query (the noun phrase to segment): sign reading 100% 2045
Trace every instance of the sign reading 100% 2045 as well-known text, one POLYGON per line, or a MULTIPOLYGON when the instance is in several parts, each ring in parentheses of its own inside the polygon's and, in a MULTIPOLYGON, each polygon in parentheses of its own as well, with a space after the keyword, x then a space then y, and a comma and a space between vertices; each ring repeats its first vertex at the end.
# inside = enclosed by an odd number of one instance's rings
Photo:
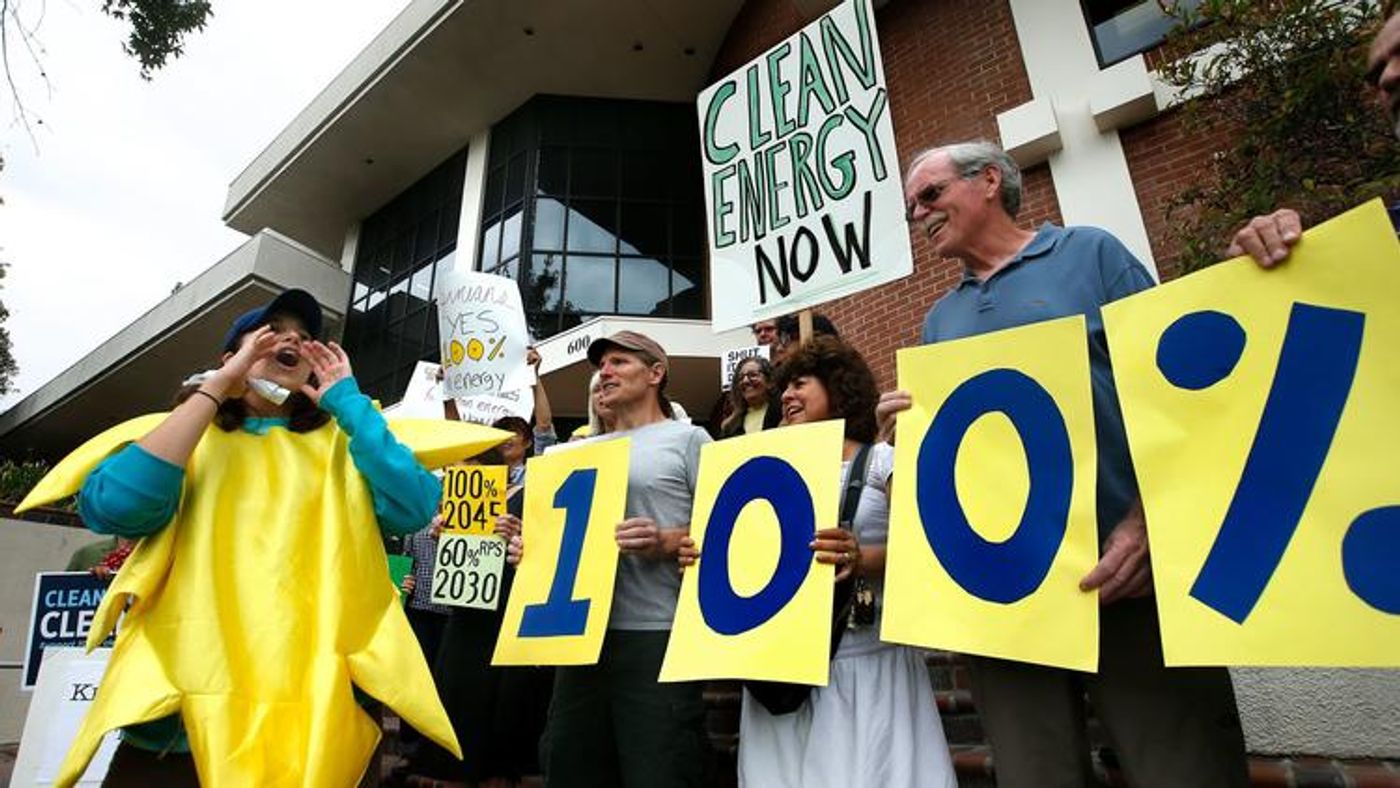
POLYGON ((499 606, 506 551, 505 540, 494 534, 496 518, 506 512, 506 466, 476 466, 449 467, 444 477, 444 492, 441 516, 442 528, 437 547, 431 597, 434 603, 481 609, 494 610, 499 606))

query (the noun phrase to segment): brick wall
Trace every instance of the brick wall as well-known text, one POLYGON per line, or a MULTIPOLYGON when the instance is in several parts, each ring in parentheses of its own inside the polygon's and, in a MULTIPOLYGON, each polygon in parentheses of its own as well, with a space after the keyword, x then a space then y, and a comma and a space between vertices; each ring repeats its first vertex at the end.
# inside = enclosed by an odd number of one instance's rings
MULTIPOLYGON (((1214 154, 1229 143, 1229 129, 1223 127, 1206 134, 1187 134, 1180 113, 1167 112, 1147 122, 1120 132, 1120 139, 1133 181, 1136 194, 1160 275, 1164 282, 1180 274, 1179 261, 1180 245, 1171 235, 1166 214, 1167 201, 1205 173, 1214 154)), ((1229 240, 1218 238, 1222 253, 1229 240)))
MULTIPOLYGON (((972 138, 997 139, 995 115, 1030 100, 1032 94, 1022 61, 1009 7, 1004 0, 897 0, 875 13, 897 144, 902 160, 923 147, 972 138)), ((868 359, 882 388, 894 386, 894 350, 917 342, 922 315, 939 296, 959 280, 961 269, 957 263, 935 257, 921 238, 914 241, 915 273, 904 280, 824 305, 821 309, 868 359)), ((714 80, 738 68, 807 23, 789 0, 749 0, 737 15, 711 68, 714 80)), ((1047 166, 1041 165, 1026 172, 1021 222, 1028 227, 1061 219, 1047 166)))

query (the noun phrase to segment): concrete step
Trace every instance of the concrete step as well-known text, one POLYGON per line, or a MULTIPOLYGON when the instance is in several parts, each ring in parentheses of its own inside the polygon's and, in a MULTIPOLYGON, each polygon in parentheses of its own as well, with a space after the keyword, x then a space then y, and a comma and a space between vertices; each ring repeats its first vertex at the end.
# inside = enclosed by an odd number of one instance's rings
MULTIPOLYGON (((1278 758, 1252 755, 1249 759, 1250 783, 1257 788, 1400 788, 1400 762, 1373 760, 1344 760, 1317 758, 1278 758)), ((995 784, 994 757, 986 745, 968 746, 953 745, 951 749, 960 788, 994 788, 995 784)), ((1126 788, 1128 783, 1107 750, 1100 748, 1093 752, 1093 762, 1099 785, 1108 788, 1126 788)))

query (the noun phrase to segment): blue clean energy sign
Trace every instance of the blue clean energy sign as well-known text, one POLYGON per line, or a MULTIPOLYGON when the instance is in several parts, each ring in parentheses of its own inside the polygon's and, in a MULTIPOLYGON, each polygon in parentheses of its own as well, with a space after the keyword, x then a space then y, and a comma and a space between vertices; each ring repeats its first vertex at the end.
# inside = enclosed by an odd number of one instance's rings
MULTIPOLYGON (((71 646, 84 647, 98 608, 108 588, 108 582, 86 572, 46 572, 36 574, 35 591, 23 668, 22 690, 32 690, 36 684, 44 649, 50 647, 71 646)), ((114 637, 109 637, 102 645, 111 647, 114 637)))

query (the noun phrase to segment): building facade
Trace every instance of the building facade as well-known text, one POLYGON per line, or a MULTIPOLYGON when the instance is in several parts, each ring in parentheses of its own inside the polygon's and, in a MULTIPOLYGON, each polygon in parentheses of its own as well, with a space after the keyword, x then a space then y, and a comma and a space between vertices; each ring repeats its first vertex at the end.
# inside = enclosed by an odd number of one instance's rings
MULTIPOLYGON (((439 360, 434 291, 440 273, 457 266, 499 273, 518 280, 556 413, 573 418, 584 415, 588 340, 629 327, 655 335, 673 356, 671 395, 702 418, 719 396, 718 355, 750 341, 746 331, 712 332, 695 94, 836 5, 830 0, 605 0, 563 4, 540 0, 414 0, 232 181, 223 218, 233 229, 291 240, 318 277, 338 260, 342 282, 323 303, 332 316, 343 315, 343 339, 365 388, 387 405, 399 398, 415 362, 439 360)), ((1117 235, 1159 278, 1174 276, 1178 254, 1168 231, 1165 202, 1191 182, 1224 140, 1187 134, 1152 66, 1168 24, 1157 0, 883 0, 874 6, 900 160, 925 147, 970 138, 998 139, 1024 167, 1023 223, 1095 224, 1117 235)), ((1400 680, 1387 671, 1319 672, 1239 671, 1236 675, 1252 750, 1400 758, 1400 680)), ((893 385, 895 350, 916 343, 922 313, 962 275, 957 263, 936 258, 922 239, 915 239, 912 276, 820 307, 871 363, 883 388, 893 385)), ((99 347, 84 374, 47 386, 0 418, 0 448, 11 448, 18 435, 92 435, 102 427, 63 403, 98 395, 103 376, 143 351, 99 347)), ((163 398, 178 381, 147 381, 163 398)), ((170 339, 153 326, 143 348, 170 339)), ((279 282, 298 285, 294 271, 279 282)))

